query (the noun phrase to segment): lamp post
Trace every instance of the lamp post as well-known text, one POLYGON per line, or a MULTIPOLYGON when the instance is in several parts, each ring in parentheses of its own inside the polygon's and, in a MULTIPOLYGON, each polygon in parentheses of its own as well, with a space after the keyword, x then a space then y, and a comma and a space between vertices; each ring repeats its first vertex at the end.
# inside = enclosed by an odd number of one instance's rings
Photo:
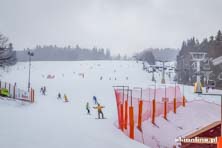
POLYGON ((28 52, 29 60, 29 72, 28 85, 28 93, 30 90, 30 82, 31 68, 31 56, 34 56, 34 53, 29 50, 28 52))

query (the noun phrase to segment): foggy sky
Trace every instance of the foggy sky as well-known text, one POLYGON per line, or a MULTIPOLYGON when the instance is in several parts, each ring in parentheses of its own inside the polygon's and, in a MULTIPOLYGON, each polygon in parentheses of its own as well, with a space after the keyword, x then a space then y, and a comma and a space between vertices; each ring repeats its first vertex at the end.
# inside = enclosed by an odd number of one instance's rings
POLYGON ((205 37, 216 34, 219 29, 222 29, 222 0, 133 0, 0 0, 0 32, 6 35, 14 45, 15 49, 33 48, 38 44, 43 45, 56 44, 60 46, 74 45, 78 44, 82 47, 90 48, 95 47, 102 48, 109 48, 112 53, 130 54, 151 47, 165 48, 164 47, 180 48, 183 40, 194 36, 201 40, 205 37))

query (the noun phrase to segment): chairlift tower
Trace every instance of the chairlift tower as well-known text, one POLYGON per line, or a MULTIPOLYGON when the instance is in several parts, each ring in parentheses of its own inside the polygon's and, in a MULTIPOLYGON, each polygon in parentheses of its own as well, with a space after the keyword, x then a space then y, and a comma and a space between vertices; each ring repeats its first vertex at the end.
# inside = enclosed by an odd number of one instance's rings
POLYGON ((168 61, 160 60, 158 61, 162 62, 163 66, 162 64, 163 68, 162 71, 162 75, 161 84, 165 84, 165 63, 168 61))
POLYGON ((152 81, 157 81, 155 80, 154 71, 154 66, 152 69, 152 81))
POLYGON ((190 53, 192 57, 192 61, 196 62, 196 73, 197 77, 196 82, 194 86, 194 92, 197 93, 202 93, 202 88, 201 79, 200 75, 201 76, 200 66, 200 62, 205 60, 206 56, 207 53, 203 52, 190 52, 190 53))

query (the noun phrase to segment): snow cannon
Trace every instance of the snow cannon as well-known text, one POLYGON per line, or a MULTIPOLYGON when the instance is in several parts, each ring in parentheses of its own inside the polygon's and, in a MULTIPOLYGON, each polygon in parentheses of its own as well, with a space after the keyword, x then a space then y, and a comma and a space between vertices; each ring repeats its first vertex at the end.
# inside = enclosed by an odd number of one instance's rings
POLYGON ((200 82, 196 82, 194 85, 194 93, 202 93, 202 86, 200 82))

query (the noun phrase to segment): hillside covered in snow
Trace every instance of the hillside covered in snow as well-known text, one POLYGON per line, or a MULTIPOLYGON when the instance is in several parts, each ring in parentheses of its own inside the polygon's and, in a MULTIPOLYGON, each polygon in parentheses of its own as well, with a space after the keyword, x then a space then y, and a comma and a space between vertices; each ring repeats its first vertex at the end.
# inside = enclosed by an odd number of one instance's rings
MULTIPOLYGON (((186 134, 220 119, 220 102, 217 96, 212 98, 199 96, 192 92, 193 88, 188 86, 184 86, 184 91, 188 101, 187 107, 178 109, 178 113, 176 115, 170 112, 168 116, 168 122, 163 119, 162 116, 157 117, 156 122, 158 126, 153 126, 149 119, 143 123, 145 143, 139 142, 132 140, 118 129, 116 125, 117 119, 117 114, 116 101, 113 86, 120 85, 126 85, 132 87, 138 86, 144 88, 146 88, 153 84, 152 80, 152 74, 142 70, 142 63, 133 61, 92 61, 60 62, 49 62, 43 61, 41 62, 32 62, 31 73, 31 85, 35 90, 35 102, 32 104, 5 98, 0 98, 0 147, 5 148, 10 148, 14 147, 19 148, 47 148, 51 147, 56 148, 60 148, 64 147, 69 148, 73 147, 94 148, 114 148, 112 147, 123 148, 172 147, 175 143, 175 138, 186 134), (97 111, 92 107, 96 106, 93 101, 93 96, 97 97, 99 103, 104 106, 103 111, 106 119, 97 120, 97 111), (63 99, 56 99, 59 92, 63 97, 65 93, 70 101, 65 103, 63 99), (87 101, 90 105, 91 115, 87 115, 86 106, 87 101), (40 94, 40 88, 46 86, 46 95, 40 94), (206 101, 199 101, 204 99, 206 101), (209 101, 213 103, 205 102, 209 101)), ((0 69, 1 73, 0 80, 15 84, 22 89, 27 89, 28 79, 28 63, 24 62, 21 62, 11 67, 4 69, 0 69)), ((155 75, 158 84, 160 82, 161 72, 156 72, 155 75)), ((168 84, 174 84, 173 77, 166 79, 168 84)))

